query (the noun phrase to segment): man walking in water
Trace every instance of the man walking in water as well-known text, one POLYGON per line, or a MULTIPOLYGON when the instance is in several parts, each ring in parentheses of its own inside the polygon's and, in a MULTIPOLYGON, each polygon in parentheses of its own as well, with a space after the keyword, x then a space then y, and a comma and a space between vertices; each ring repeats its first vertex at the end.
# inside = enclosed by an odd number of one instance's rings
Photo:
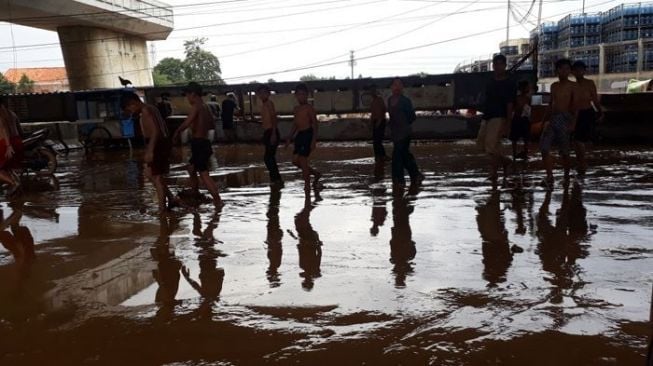
POLYGON ((311 153, 316 148, 318 128, 318 123, 315 110, 312 105, 308 103, 308 87, 304 84, 298 84, 295 89, 295 94, 298 104, 294 109, 294 120, 293 127, 290 134, 287 139, 286 148, 290 143, 291 139, 294 138, 293 164, 301 169, 304 182, 305 197, 310 199, 310 175, 314 176, 313 186, 316 187, 321 175, 321 173, 311 167, 309 163, 309 157, 311 153))
POLYGON ((414 157, 410 151, 410 146, 412 130, 411 125, 416 119, 416 114, 412 104, 411 100, 402 94, 404 86, 400 78, 395 78, 391 85, 392 95, 387 102, 390 118, 390 126, 393 143, 392 168, 392 174, 393 184, 397 187, 405 185, 404 170, 408 171, 411 180, 411 184, 418 184, 425 178, 419 171, 414 157))
POLYGON ((169 172, 170 158, 172 145, 167 127, 158 109, 151 105, 143 103, 139 97, 134 92, 124 92, 121 98, 121 108, 132 114, 139 114, 142 131, 146 144, 146 150, 144 160, 144 175, 149 179, 156 189, 159 207, 159 214, 174 206, 175 198, 169 189, 165 181, 164 176, 169 172))
POLYGON ((265 85, 260 85, 257 89, 256 94, 262 102, 260 112, 262 127, 264 131, 263 138, 263 142, 265 147, 264 162, 269 172, 271 185, 281 188, 284 184, 278 169, 276 158, 276 154, 280 139, 280 134, 278 128, 277 117, 274 103, 269 99, 270 95, 270 89, 265 85))
POLYGON ((585 78, 586 66, 582 61, 575 61, 572 66, 572 72, 576 80, 577 86, 577 100, 575 101, 578 111, 578 117, 574 133, 573 132, 574 148, 578 164, 577 170, 580 175, 585 174, 588 166, 586 160, 586 144, 591 142, 597 120, 602 117, 602 113, 596 86, 592 80, 585 78))
POLYGON ((383 162, 389 159, 386 154, 383 144, 386 126, 386 107, 382 97, 378 93, 376 86, 372 86, 370 89, 370 93, 373 99, 372 99, 370 107, 371 116, 370 117, 372 129, 374 154, 376 162, 383 162))
POLYGON ((492 63, 494 74, 486 87, 485 96, 485 101, 483 111, 483 117, 477 139, 477 145, 490 157, 490 172, 489 177, 494 187, 497 183, 499 166, 503 166, 504 170, 504 180, 507 176, 507 171, 510 164, 511 160, 503 155, 501 143, 502 138, 508 131, 509 123, 512 119, 514 106, 514 102, 516 97, 516 84, 510 77, 506 71, 506 56, 499 54, 493 57, 492 63))
POLYGON ((235 100, 235 96, 230 93, 227 97, 222 103, 221 116, 222 122, 222 126, 225 137, 229 143, 236 143, 237 137, 234 122, 234 114, 238 107, 235 100))
POLYGON ((204 102, 202 98, 202 87, 198 84, 194 82, 190 82, 184 90, 188 101, 191 105, 192 109, 189 115, 176 131, 174 135, 173 140, 177 141, 184 130, 191 128, 192 136, 190 143, 191 147, 191 157, 189 163, 190 186, 195 195, 199 195, 199 182, 197 176, 198 172, 203 183, 212 196, 214 205, 219 208, 223 205, 217 185, 213 179, 209 176, 209 158, 213 154, 211 142, 208 138, 208 131, 213 127, 213 117, 209 108, 204 102))

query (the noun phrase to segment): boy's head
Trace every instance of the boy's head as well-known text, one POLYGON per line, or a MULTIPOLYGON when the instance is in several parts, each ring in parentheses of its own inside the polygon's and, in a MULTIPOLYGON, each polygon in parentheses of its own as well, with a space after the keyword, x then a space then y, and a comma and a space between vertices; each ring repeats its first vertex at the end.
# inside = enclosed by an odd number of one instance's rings
POLYGON ((587 66, 586 65, 583 61, 575 61, 572 65, 572 72, 576 78, 576 79, 583 78, 585 74, 587 66))
POLYGON ((493 57, 492 62, 492 66, 494 71, 500 73, 502 73, 506 71, 507 65, 507 61, 506 57, 502 54, 498 54, 493 57))
POLYGON ((203 93, 201 85, 195 82, 190 82, 183 90, 183 91, 186 96, 188 101, 192 104, 196 102, 202 98, 203 93))
POLYGON ((521 95, 522 94, 528 94, 531 90, 530 84, 528 80, 521 80, 518 84, 518 89, 521 95))
POLYGON ((127 91, 122 93, 120 100, 121 109, 128 112, 131 114, 135 114, 140 113, 142 109, 143 103, 138 95, 131 91, 127 91))
POLYGON ((297 99, 300 104, 304 104, 307 103, 308 97, 308 88, 306 84, 303 83, 299 83, 295 88, 295 95, 297 99))
POLYGON ((571 65, 572 65, 570 60, 566 58, 562 58, 562 59, 557 60, 555 64, 556 72, 559 78, 562 79, 567 79, 569 75, 571 72, 571 65))
POLYGON ((270 92, 270 90, 268 86, 264 84, 261 84, 257 87, 256 94, 261 100, 265 101, 269 98, 270 92))
POLYGON ((213 94, 211 94, 209 98, 211 102, 217 102, 217 96, 213 94))
POLYGON ((404 86, 403 81, 399 78, 397 77, 393 79, 391 86, 391 88, 393 95, 398 95, 402 93, 404 86))

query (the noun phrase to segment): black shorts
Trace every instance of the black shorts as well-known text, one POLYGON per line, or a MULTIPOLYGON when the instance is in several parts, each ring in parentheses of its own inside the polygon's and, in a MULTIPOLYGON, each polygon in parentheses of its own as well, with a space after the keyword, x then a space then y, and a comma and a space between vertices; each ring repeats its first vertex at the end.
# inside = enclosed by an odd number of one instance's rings
POLYGON ((296 134, 294 141, 294 150, 293 154, 305 157, 307 157, 310 155, 313 139, 314 132, 312 128, 308 128, 308 129, 300 131, 296 134))
POLYGON ((191 152, 191 157, 189 163, 194 167, 195 171, 200 172, 208 171, 209 165, 209 159, 213 152, 210 140, 201 138, 194 138, 190 140, 191 152))
POLYGON ((155 144, 152 162, 147 163, 151 170, 151 175, 156 176, 166 174, 169 172, 170 160, 172 145, 170 139, 166 137, 161 139, 155 144))
POLYGON ((591 141, 593 136, 596 120, 596 112, 591 108, 587 109, 581 110, 578 113, 578 117, 575 129, 573 135, 574 141, 583 142, 583 143, 591 141))
POLYGON ((521 139, 525 142, 528 142, 530 137, 530 120, 526 117, 517 117, 512 120, 510 133, 509 138, 512 142, 516 142, 521 139))

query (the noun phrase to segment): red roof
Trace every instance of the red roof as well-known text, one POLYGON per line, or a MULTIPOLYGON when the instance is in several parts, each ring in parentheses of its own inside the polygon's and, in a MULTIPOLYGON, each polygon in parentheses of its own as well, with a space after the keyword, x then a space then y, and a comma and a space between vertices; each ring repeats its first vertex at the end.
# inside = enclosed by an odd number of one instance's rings
POLYGON ((43 83, 66 82, 68 78, 65 67, 48 67, 44 68, 10 68, 4 73, 5 78, 14 83, 18 83, 23 74, 36 83, 43 83))

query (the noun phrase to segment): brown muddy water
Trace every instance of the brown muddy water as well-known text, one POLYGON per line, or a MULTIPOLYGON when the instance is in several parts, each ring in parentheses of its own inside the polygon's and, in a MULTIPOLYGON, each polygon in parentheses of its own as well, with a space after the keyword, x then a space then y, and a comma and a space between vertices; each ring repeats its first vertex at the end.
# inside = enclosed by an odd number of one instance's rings
MULTIPOLYGON (((216 176, 223 188, 226 205, 219 213, 206 204, 194 212, 178 210, 159 220, 152 188, 139 174, 139 152, 105 152, 87 158, 77 152, 62 158, 56 178, 27 179, 27 192, 19 199, 2 202, 0 265, 0 365, 259 365, 263 364, 364 365, 643 365, 651 328, 649 320, 653 272, 653 149, 634 146, 597 147, 592 160, 593 167, 584 179, 572 178, 567 186, 559 182, 550 194, 536 184, 542 177, 535 162, 503 188, 493 192, 484 175, 483 162, 470 143, 418 143, 413 150, 427 179, 419 189, 393 193, 388 179, 380 179, 370 156, 370 144, 322 144, 313 159, 324 175, 323 187, 306 203, 299 174, 290 166, 288 152, 279 153, 286 188, 270 192, 259 146, 218 147, 216 176)), ((183 188, 185 174, 176 169, 171 178, 175 192, 183 188)), ((188 153, 178 151, 178 162, 188 153)))

